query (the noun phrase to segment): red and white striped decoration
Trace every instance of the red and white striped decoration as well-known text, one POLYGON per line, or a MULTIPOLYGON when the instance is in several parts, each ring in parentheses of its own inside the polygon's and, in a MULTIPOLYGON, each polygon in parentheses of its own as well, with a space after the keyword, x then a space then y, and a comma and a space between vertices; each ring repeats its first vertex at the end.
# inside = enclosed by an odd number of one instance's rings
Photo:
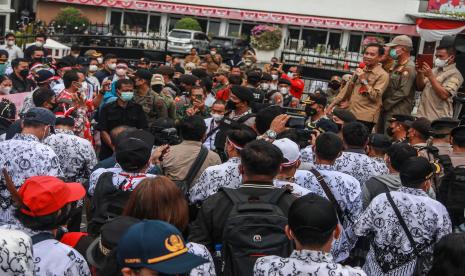
POLYGON ((418 18, 416 22, 417 24, 417 30, 423 40, 429 42, 441 40, 445 36, 456 35, 461 32, 465 30, 465 21, 451 20, 438 19, 422 18, 418 18))

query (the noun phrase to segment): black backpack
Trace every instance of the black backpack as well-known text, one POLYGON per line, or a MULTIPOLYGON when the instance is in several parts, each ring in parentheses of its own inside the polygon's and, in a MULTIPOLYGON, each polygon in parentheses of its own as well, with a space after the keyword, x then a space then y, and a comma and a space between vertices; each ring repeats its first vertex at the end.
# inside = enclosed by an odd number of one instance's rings
MULTIPOLYGON (((88 233, 94 235, 98 235, 101 226, 110 220, 121 215, 125 205, 129 198, 131 191, 124 191, 119 187, 115 187, 112 182, 113 172, 104 172, 99 178, 95 188, 94 194, 90 202, 90 218, 88 218, 88 233)), ((126 183, 124 181, 121 186, 126 183)))
POLYGON ((251 197, 236 189, 222 188, 222 190, 233 203, 233 207, 229 214, 224 226, 223 235, 223 244, 222 249, 223 267, 219 268, 221 274, 226 276, 233 275, 244 276, 253 275, 253 268, 256 261, 259 257, 271 255, 275 255, 283 257, 288 257, 294 247, 285 234, 284 229, 288 221, 286 214, 277 204, 279 201, 289 190, 285 188, 279 189, 272 189, 268 194, 258 197, 251 197))
POLYGON ((465 222, 464 212, 465 208, 465 166, 461 166, 453 167, 451 159, 448 155, 439 155, 439 163, 443 166, 444 174, 441 180, 439 188, 439 192, 437 196, 439 201, 444 204, 448 211, 452 222, 453 226, 457 226, 465 222))

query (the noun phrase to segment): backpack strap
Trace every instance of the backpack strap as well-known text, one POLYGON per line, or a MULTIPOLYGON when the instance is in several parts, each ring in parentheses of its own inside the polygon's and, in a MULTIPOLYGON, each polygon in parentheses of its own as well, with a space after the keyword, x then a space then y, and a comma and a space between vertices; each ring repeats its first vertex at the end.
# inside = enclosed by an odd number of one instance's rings
POLYGON ((388 193, 386 193, 387 198, 395 213, 410 243, 414 252, 415 256, 419 256, 419 251, 418 253, 417 245, 412 236, 399 210, 395 204, 392 197, 390 192, 388 193))
POLYGON ((313 168, 309 171, 311 172, 315 175, 320 185, 324 191, 327 197, 332 203, 335 208, 341 224, 343 224, 344 220, 344 214, 340 206, 329 187, 325 181, 324 180, 323 176, 314 168, 313 168))
POLYGON ((37 244, 43 241, 51 239, 55 239, 55 238, 51 233, 47 232, 41 232, 32 236, 31 237, 33 245, 37 244))
POLYGON ((191 166, 184 180, 188 187, 189 189, 195 177, 201 168, 208 155, 208 150, 205 146, 201 146, 200 152, 194 162, 191 166))

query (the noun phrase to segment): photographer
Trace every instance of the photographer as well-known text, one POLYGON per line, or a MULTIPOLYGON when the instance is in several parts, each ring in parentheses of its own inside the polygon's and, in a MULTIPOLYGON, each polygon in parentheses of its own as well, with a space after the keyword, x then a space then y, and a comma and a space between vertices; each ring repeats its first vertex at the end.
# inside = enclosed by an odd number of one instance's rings
POLYGON ((189 95, 190 99, 189 103, 182 106, 177 112, 177 116, 178 120, 182 120, 190 116, 198 115, 204 119, 210 116, 210 110, 205 104, 206 94, 204 88, 200 86, 194 86, 190 91, 189 95))

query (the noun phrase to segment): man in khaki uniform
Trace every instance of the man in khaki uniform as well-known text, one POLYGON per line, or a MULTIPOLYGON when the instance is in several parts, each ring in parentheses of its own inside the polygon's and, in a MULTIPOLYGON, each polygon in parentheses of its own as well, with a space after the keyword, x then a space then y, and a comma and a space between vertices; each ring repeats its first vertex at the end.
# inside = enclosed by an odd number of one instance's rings
POLYGON ((410 115, 414 106, 415 90, 414 84, 416 76, 415 64, 411 58, 410 53, 413 45, 411 38, 405 35, 395 36, 392 42, 385 45, 390 47, 390 57, 395 61, 394 66, 389 70, 390 78, 388 87, 383 95, 383 103, 382 114, 379 121, 378 128, 378 133, 384 133, 389 124, 385 123, 392 118, 394 114, 405 115, 410 115))
POLYGON ((440 118, 435 120, 431 123, 432 135, 433 139, 431 144, 439 150, 439 155, 450 155, 452 152, 452 147, 450 143, 450 133, 454 128, 459 126, 460 121, 451 118, 445 117, 447 118, 440 118))
POLYGON ((445 47, 441 46, 436 49, 435 69, 431 69, 429 65, 425 63, 421 64, 417 64, 417 70, 416 85, 419 90, 423 90, 420 103, 418 110, 417 117, 425 117, 430 120, 434 120, 443 117, 453 117, 453 99, 463 82, 463 77, 456 67, 455 60, 455 49, 452 47, 445 47))
POLYGON ((357 68, 352 79, 341 91, 335 99, 328 110, 332 110, 333 107, 346 100, 349 100, 349 108, 356 118, 368 128, 370 133, 378 120, 379 114, 381 110, 382 100, 382 96, 389 83, 389 76, 379 63, 380 59, 384 53, 384 48, 378 44, 368 44, 365 49, 363 60, 366 65, 364 69, 357 68))

